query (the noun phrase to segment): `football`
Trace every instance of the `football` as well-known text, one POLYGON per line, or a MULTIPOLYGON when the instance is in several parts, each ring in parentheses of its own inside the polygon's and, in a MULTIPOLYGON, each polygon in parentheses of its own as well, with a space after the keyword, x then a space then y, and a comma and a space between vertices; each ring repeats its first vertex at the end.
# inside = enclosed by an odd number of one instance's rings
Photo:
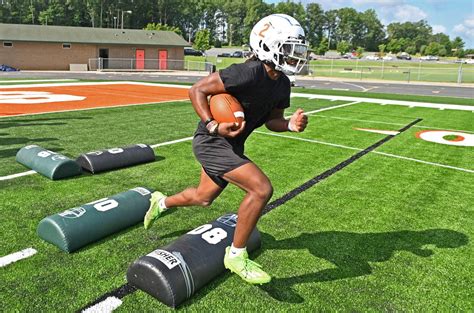
POLYGON ((241 105, 236 98, 226 92, 221 94, 213 95, 210 99, 210 110, 213 117, 216 121, 220 123, 225 122, 232 122, 238 124, 237 129, 241 125, 245 118, 243 109, 241 105))

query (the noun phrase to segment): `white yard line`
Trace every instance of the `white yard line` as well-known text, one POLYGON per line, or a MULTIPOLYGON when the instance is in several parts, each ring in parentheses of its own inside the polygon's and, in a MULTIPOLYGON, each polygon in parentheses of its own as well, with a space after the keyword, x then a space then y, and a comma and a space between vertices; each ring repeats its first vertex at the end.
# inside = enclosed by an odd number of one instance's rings
POLYGON ((4 176, 0 177, 0 181, 13 179, 19 177, 30 175, 37 173, 36 171, 32 170, 28 171, 27 171, 15 174, 4 176))
POLYGON ((161 143, 149 146, 152 148, 154 148, 162 146, 169 145, 186 141, 189 141, 193 139, 192 135, 191 137, 187 137, 171 141, 161 143))
POLYGON ((464 111, 469 111, 474 112, 474 106, 462 105, 447 104, 443 104, 424 102, 406 101, 383 99, 354 97, 342 96, 320 95, 314 94, 296 93, 292 93, 290 97, 302 97, 310 99, 338 100, 353 102, 351 101, 374 103, 385 105, 398 105, 412 107, 419 107, 439 109, 459 110, 464 111))
POLYGON ((70 86, 78 86, 111 85, 118 85, 122 84, 137 85, 149 86, 168 87, 177 88, 188 89, 192 86, 181 85, 167 84, 159 84, 143 82, 125 81, 115 81, 113 82, 86 82, 64 83, 37 84, 26 85, 22 84, 18 85, 5 85, 0 86, 0 89, 24 88, 39 87, 47 87, 70 86))
MULTIPOLYGON (((387 122, 371 120, 366 120, 349 118, 333 116, 320 115, 314 115, 314 117, 328 118, 333 119, 347 120, 352 121, 357 121, 371 123, 376 123, 390 125, 403 126, 406 124, 399 123, 387 122)), ((456 131, 470 133, 474 133, 474 131, 462 130, 447 128, 442 128, 430 126, 413 125, 412 127, 421 128, 434 129, 441 130, 456 131)), ((305 114, 310 114, 312 113, 307 112, 305 114)))
MULTIPOLYGON (((306 115, 307 115, 319 112, 335 109, 348 106, 359 103, 359 102, 356 101, 356 102, 347 103, 339 105, 328 107, 323 108, 306 112, 303 113, 306 115)), ((288 115, 285 116, 285 118, 290 118, 294 112, 293 112, 288 115)))
POLYGON ((37 253, 37 250, 36 250, 32 248, 28 248, 17 252, 13 253, 0 258, 0 267, 3 267, 18 261, 32 256, 37 253))
MULTIPOLYGON (((373 153, 395 158, 412 161, 429 165, 461 171, 470 173, 474 173, 474 170, 457 167, 448 165, 411 158, 398 155, 390 154, 376 151, 372 151, 368 153, 373 153)), ((365 149, 363 149, 352 147, 341 145, 314 140, 310 139, 302 138, 274 133, 270 133, 259 131, 253 131, 256 133, 272 136, 302 141, 309 142, 326 145, 336 147, 353 150, 361 151, 365 149)))
POLYGON ((112 312, 120 306, 121 306, 122 302, 119 298, 115 297, 108 297, 103 301, 98 303, 82 311, 82 313, 105 313, 112 312))
MULTIPOLYGON (((36 80, 0 80, 0 83, 17 83, 34 82, 73 82, 73 81, 77 83, 78 79, 38 79, 36 80)), ((24 86, 26 85, 21 85, 24 86)))

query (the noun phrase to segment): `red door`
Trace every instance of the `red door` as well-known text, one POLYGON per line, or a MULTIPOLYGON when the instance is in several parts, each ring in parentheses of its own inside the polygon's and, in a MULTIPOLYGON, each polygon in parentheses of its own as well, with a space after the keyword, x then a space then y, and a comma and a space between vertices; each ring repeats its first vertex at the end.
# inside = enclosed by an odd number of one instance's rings
POLYGON ((136 69, 138 70, 142 70, 144 69, 145 51, 143 50, 138 50, 137 48, 136 53, 136 69))
POLYGON ((160 50, 159 53, 159 58, 158 56, 159 62, 159 69, 162 70, 166 70, 167 68, 167 50, 160 50))

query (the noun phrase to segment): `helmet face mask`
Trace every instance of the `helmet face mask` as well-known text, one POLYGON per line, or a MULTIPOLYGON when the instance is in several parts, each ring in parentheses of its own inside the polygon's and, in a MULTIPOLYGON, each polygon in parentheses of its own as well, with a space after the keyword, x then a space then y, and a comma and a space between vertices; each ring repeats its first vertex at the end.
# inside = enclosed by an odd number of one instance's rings
POLYGON ((296 20, 290 16, 283 14, 273 14, 264 18, 257 23, 252 30, 250 37, 250 47, 259 60, 266 62, 272 62, 276 70, 281 71, 287 74, 295 74, 301 71, 307 60, 308 45, 305 40, 304 34, 304 30, 296 20))

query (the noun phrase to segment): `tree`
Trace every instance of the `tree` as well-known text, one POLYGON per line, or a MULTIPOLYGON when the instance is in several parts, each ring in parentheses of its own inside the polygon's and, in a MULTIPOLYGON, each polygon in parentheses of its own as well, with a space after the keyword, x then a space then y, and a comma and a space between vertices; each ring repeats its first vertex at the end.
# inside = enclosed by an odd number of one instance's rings
POLYGON ((350 46, 348 42, 344 41, 340 41, 337 45, 337 51, 342 55, 346 53, 350 50, 350 46))
POLYGON ((193 47, 197 50, 203 51, 207 50, 211 48, 210 43, 210 31, 206 29, 200 29, 196 34, 196 38, 193 47))
POLYGON ((144 29, 144 30, 148 30, 167 31, 172 31, 176 33, 181 36, 182 36, 182 31, 178 27, 170 26, 166 24, 154 23, 148 23, 144 29))
POLYGON ((363 54, 365 51, 363 47, 357 47, 356 52, 356 54, 358 58, 362 58, 363 54))
POLYGON ((376 13, 374 9, 370 9, 362 13, 359 13, 361 20, 361 27, 363 28, 362 43, 365 48, 369 51, 376 51, 380 43, 384 40, 385 36, 385 32, 383 28, 383 24, 381 22, 378 18, 376 13))
POLYGON ((325 37, 323 37, 319 44, 318 49, 317 47, 316 53, 319 55, 325 55, 325 53, 329 50, 328 47, 328 39, 325 37))
POLYGON ((379 55, 382 57, 384 56, 386 47, 388 46, 384 44, 379 44, 381 45, 378 45, 379 53, 380 51, 379 55))
MULTIPOLYGON (((318 51, 321 48, 319 43, 323 40, 324 22, 324 12, 320 4, 314 3, 309 3, 306 8, 306 20, 304 24, 305 32, 307 39, 312 47, 318 47, 318 51)), ((327 38, 326 40, 326 45, 328 45, 327 38)))
POLYGON ((399 39, 403 38, 407 40, 411 45, 415 45, 418 52, 422 45, 426 45, 429 44, 432 34, 432 27, 428 25, 425 20, 421 20, 417 22, 392 23, 387 26, 388 40, 390 41, 393 39, 399 39))
POLYGON ((395 54, 401 51, 401 46, 399 40, 395 39, 393 39, 388 42, 386 49, 392 53, 396 53, 395 54))
POLYGON ((451 44, 452 48, 455 49, 463 49, 465 45, 464 41, 458 36, 459 37, 455 37, 451 44))

